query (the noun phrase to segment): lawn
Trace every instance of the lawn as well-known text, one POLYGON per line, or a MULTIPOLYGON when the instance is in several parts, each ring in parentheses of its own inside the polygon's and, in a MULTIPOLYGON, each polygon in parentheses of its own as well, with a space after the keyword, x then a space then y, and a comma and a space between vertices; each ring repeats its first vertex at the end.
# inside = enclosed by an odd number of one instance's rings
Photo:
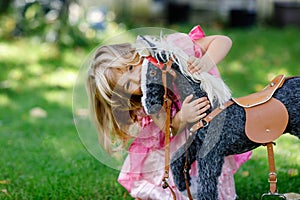
MULTIPOLYGON (((92 156, 86 149, 80 140, 73 122, 72 103, 72 96, 73 88, 79 69, 89 53, 94 47, 76 47, 72 48, 60 47, 54 44, 44 43, 34 38, 22 38, 8 41, 0 38, 0 137, 0 199, 32 200, 39 199, 79 199, 86 200, 95 199, 108 200, 131 199, 128 193, 117 182, 118 171, 104 165, 92 156)), ((242 29, 208 30, 206 34, 225 34, 231 37, 233 41, 233 47, 226 59, 219 65, 222 76, 231 89, 235 97, 242 96, 261 89, 277 74, 300 75, 300 37, 300 28, 279 29, 267 27, 260 27, 251 29, 242 29)), ((300 193, 300 142, 294 137, 286 135, 276 141, 275 154, 278 176, 278 182, 279 192, 295 192, 300 193)), ((268 190, 268 168, 265 147, 261 147, 253 151, 253 157, 239 169, 235 177, 237 193, 240 199, 259 199, 261 194, 268 190)), ((188 27, 178 27, 182 31, 187 31, 188 27)))

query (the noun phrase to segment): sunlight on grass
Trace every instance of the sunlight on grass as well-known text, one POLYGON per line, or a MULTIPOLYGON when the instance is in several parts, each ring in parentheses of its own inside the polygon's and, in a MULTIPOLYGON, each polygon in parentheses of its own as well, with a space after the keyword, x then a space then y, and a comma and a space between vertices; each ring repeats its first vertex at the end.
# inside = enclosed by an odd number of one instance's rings
MULTIPOLYGON (((26 70, 19 68, 11 69, 8 75, 7 80, 9 87, 13 89, 19 88, 23 88, 24 86, 32 88, 32 89, 41 87, 46 85, 51 87, 70 88, 72 88, 76 79, 77 74, 75 70, 60 68, 55 69, 55 71, 50 72, 46 72, 44 68, 39 64, 35 64, 28 65, 28 68, 26 70)), ((50 99, 52 99, 53 100, 54 99, 50 97, 50 99)))
POLYGON ((73 87, 73 85, 76 79, 77 75, 74 70, 70 70, 62 68, 58 68, 53 72, 47 75, 45 82, 46 83, 51 86, 57 86, 65 88, 69 88, 73 87))
POLYGON ((255 91, 261 91, 265 86, 266 85, 260 84, 254 84, 254 87, 253 87, 255 91))
POLYGON ((77 153, 81 151, 81 146, 79 145, 74 145, 74 142, 70 140, 67 136, 62 137, 46 136, 42 142, 42 144, 48 148, 49 149, 51 149, 62 157, 68 160, 75 156, 77 153))
POLYGON ((7 60, 9 59, 16 58, 19 52, 20 54, 21 50, 17 45, 12 45, 9 43, 0 43, 0 49, 1 59, 4 60, 2 59, 7 59, 7 60))
POLYGON ((25 40, 14 41, 11 43, 0 43, 0 48, 1 60, 4 60, 18 62, 33 63, 41 59, 48 59, 53 57, 57 57, 59 55, 57 47, 53 44, 47 43, 39 43, 41 42, 33 39, 27 39, 25 40))
POLYGON ((4 94, 0 94, 0 105, 3 106, 8 106, 11 102, 7 95, 4 94))
POLYGON ((300 158, 299 154, 300 150, 300 144, 299 139, 294 136, 287 134, 285 134, 277 140, 275 141, 276 143, 276 145, 274 149, 275 155, 275 156, 278 155, 278 156, 283 163, 287 162, 292 165, 296 165, 300 166, 300 158))
POLYGON ((64 91, 47 91, 43 93, 43 97, 48 101, 46 102, 53 103, 59 103, 57 104, 62 105, 70 107, 72 104, 72 95, 69 91, 68 93, 64 91))
POLYGON ((285 68, 277 68, 279 69, 274 69, 273 71, 267 74, 267 79, 270 80, 271 80, 278 75, 282 75, 280 74, 287 76, 289 76, 290 75, 287 69, 285 68))
POLYGON ((226 72, 227 70, 229 74, 231 72, 244 73, 245 71, 245 66, 243 66, 242 62, 236 60, 230 63, 226 66, 226 72))
POLYGON ((33 63, 29 65, 27 70, 28 70, 29 73, 35 76, 39 76, 43 74, 44 71, 42 66, 40 65, 42 64, 37 63, 33 63))
MULTIPOLYGON (((292 165, 294 164, 296 165, 300 165, 300 158, 298 152, 300 152, 300 145, 299 141, 296 137, 289 134, 285 134, 279 138, 275 141, 276 145, 274 145, 274 149, 275 159, 278 159, 279 164, 281 161, 282 163, 287 162, 292 165)), ((264 146, 260 146, 260 147, 254 150, 253 152, 254 152, 253 156, 263 158, 263 157, 267 158, 267 154, 266 147, 264 146)))
POLYGON ((63 52, 61 56, 64 61, 64 65, 59 67, 65 68, 74 67, 77 69, 79 69, 83 63, 86 54, 84 50, 80 48, 75 48, 77 49, 73 49, 70 51, 63 52))
MULTIPOLYGON (((274 152, 276 168, 277 173, 282 177, 287 177, 299 179, 300 177, 300 158, 298 152, 300 152, 299 139, 294 136, 287 134, 285 134, 275 141, 277 145, 274 145, 274 152)), ((253 153, 252 159, 255 160, 262 160, 259 162, 265 162, 261 164, 268 166, 268 159, 267 150, 265 146, 262 146, 252 151, 254 152, 253 153)), ((267 168, 265 169, 266 173, 267 173, 267 168)))
POLYGON ((9 74, 8 77, 10 79, 12 79, 17 81, 21 79, 22 78, 22 74, 23 74, 21 69, 12 69, 9 74))

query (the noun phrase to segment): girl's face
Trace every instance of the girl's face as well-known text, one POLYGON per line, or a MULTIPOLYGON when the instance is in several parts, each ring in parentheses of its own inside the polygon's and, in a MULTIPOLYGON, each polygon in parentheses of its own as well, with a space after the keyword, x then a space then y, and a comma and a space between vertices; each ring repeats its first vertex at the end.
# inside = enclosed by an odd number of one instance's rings
POLYGON ((124 90, 125 92, 129 94, 140 95, 142 94, 141 87, 141 72, 142 62, 138 63, 140 64, 133 65, 129 65, 124 69, 116 71, 115 75, 116 81, 118 86, 124 90))

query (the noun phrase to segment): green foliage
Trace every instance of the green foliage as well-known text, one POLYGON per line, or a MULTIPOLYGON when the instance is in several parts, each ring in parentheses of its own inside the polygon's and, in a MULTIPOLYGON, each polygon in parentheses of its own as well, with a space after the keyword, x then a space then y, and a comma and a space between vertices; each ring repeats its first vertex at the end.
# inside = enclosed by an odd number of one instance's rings
MULTIPOLYGON (((96 38, 93 36, 89 36, 82 30, 78 27, 83 24, 89 27, 84 17, 79 23, 79 21, 71 23, 69 17, 71 8, 69 7, 72 3, 77 5, 75 0, 60 1, 62 0, 44 1, 36 0, 34 1, 19 1, 18 3, 14 4, 7 2, 6 4, 5 15, 0 15, 0 37, 5 38, 30 37, 34 37, 43 42, 49 42, 56 43, 62 47, 69 46, 67 47, 76 46, 87 46, 93 44, 92 38, 96 38)), ((81 11, 84 12, 83 8, 81 11)))
MULTIPOLYGON (((42 43, 34 38, 21 38, 16 40, 0 41, 0 69, 0 132, 1 136, 0 145, 0 199, 16 199, 20 200, 39 199, 108 199, 131 199, 128 193, 117 182, 118 171, 108 168, 89 155, 80 141, 73 123, 72 108, 72 91, 76 76, 80 66, 88 54, 93 48, 86 47, 82 48, 62 48, 54 43, 42 43)), ((234 42, 231 52, 219 66, 221 70, 223 78, 233 91, 234 96, 241 96, 263 88, 272 77, 280 73, 284 73, 288 75, 300 75, 299 61, 300 49, 299 29, 295 28, 280 29, 268 28, 236 30, 229 29, 221 30, 208 30, 206 34, 225 34, 230 36, 234 42)), ((235 177, 237 193, 240 199, 259 199, 261 194, 268 191, 268 184, 267 180, 268 170, 265 148, 261 147, 253 151, 253 157, 240 168, 235 177)), ((279 192, 295 192, 300 193, 300 174, 299 140, 287 135, 279 139, 275 148, 279 192)))

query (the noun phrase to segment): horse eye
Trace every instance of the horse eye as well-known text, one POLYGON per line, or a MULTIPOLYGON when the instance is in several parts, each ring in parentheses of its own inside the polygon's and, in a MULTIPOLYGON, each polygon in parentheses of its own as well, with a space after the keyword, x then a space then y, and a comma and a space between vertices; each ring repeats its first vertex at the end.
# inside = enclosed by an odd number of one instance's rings
POLYGON ((128 81, 125 86, 126 89, 128 90, 130 87, 130 81, 128 81))
POLYGON ((129 71, 133 70, 133 66, 131 64, 129 67, 129 71))

